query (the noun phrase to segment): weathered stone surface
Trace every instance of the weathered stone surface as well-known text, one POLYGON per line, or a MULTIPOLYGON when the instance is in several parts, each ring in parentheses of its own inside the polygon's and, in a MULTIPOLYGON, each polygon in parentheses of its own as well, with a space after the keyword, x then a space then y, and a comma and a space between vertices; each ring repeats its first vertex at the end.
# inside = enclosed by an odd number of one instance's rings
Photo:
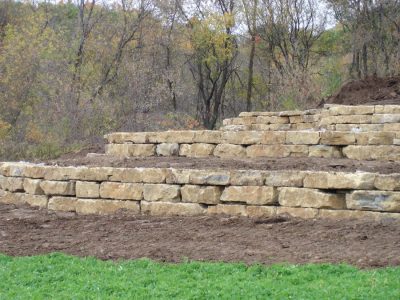
POLYGON ((144 187, 144 200, 149 201, 157 201, 174 202, 178 202, 181 200, 180 193, 180 187, 179 185, 157 184, 145 184, 144 187))
POLYGON ((388 175, 377 175, 375 179, 375 187, 380 190, 395 191, 400 191, 400 174, 392 174, 388 175))
POLYGON ((385 123, 387 124, 383 124, 383 131, 393 131, 391 132, 395 131, 399 132, 400 130, 400 123, 385 123))
POLYGON ((43 208, 47 208, 48 202, 48 197, 44 195, 33 195, 23 194, 23 201, 29 205, 35 207, 43 208))
POLYGON ((273 204, 277 202, 278 195, 276 189, 272 187, 268 187, 262 186, 264 187, 254 186, 230 186, 225 188, 221 196, 221 201, 226 202, 244 202, 248 204, 255 205, 262 205, 273 204))
POLYGON ((355 134, 356 140, 356 144, 361 145, 389 145, 393 144, 394 139, 397 133, 393 132, 363 132, 361 133, 357 133, 355 134))
POLYGON ((235 118, 231 119, 231 125, 249 125, 253 124, 258 123, 257 118, 258 117, 241 117, 239 118, 235 118))
POLYGON ((85 181, 107 181, 116 169, 111 167, 88 167, 90 168, 82 167, 78 167, 77 170, 77 177, 72 179, 80 180, 85 181))
POLYGON ((264 132, 258 131, 227 131, 222 134, 222 139, 221 143, 228 144, 243 145, 256 144, 260 144, 263 138, 264 132))
POLYGON ((175 143, 161 143, 156 146, 156 154, 159 156, 175 156, 179 155, 179 144, 175 143))
POLYGON ((153 202, 141 201, 141 212, 144 214, 158 216, 172 216, 176 215, 183 216, 192 216, 201 215, 206 213, 206 209, 201 204, 191 203, 182 203, 160 202, 153 202))
POLYGON ((4 192, 0 193, 0 203, 19 205, 27 204, 31 206, 43 208, 47 207, 48 198, 47 196, 39 195, 31 195, 23 193, 7 192, 4 192))
POLYGON ((342 158, 343 156, 342 152, 340 147, 336 146, 319 145, 309 146, 309 156, 312 157, 331 158, 342 158))
POLYGON ((265 124, 285 124, 289 123, 289 117, 271 116, 260 116, 256 117, 256 122, 252 122, 254 123, 265 124))
POLYGON ((278 144, 284 144, 286 140, 286 134, 288 134, 284 131, 267 131, 269 132, 264 132, 262 137, 261 144, 271 145, 278 144))
POLYGON ((195 134, 195 131, 191 131, 185 130, 187 131, 169 131, 157 132, 149 133, 148 135, 148 139, 150 143, 179 143, 177 144, 186 143, 193 143, 195 134))
POLYGON ((277 207, 277 215, 288 215, 292 217, 306 219, 312 219, 317 217, 318 213, 318 209, 312 208, 306 208, 286 207, 277 207))
POLYGON ((143 199, 143 184, 137 183, 127 183, 107 182, 103 182, 100 186, 100 197, 103 198, 115 199, 126 200, 139 200, 143 199))
POLYGON ((121 144, 129 142, 131 143, 144 144, 148 143, 148 133, 146 132, 115 132, 117 133, 113 133, 105 135, 104 137, 108 142, 109 143, 121 144))
POLYGON ((221 127, 221 129, 219 130, 226 131, 243 131, 250 130, 253 125, 228 125, 221 127))
POLYGON ((300 131, 307 130, 312 130, 318 127, 317 124, 318 123, 294 123, 296 124, 291 124, 291 129, 294 130, 300 131))
POLYGON ((44 195, 44 192, 40 185, 41 180, 39 179, 33 179, 25 178, 23 182, 23 187, 26 193, 33 195, 44 195))
POLYGON ((23 192, 24 190, 23 183, 24 179, 21 177, 4 177, 3 175, 0 179, 0 186, 1 186, 3 190, 14 192, 23 192))
POLYGON ((222 193, 222 187, 212 186, 185 185, 181 188, 182 202, 202 203, 205 204, 217 204, 220 202, 220 198, 222 193))
POLYGON ((372 116, 372 123, 400 123, 400 114, 376 114, 372 116))
POLYGON ((235 171, 231 171, 231 182, 230 180, 231 185, 240 186, 260 186, 264 185, 264 174, 262 171, 256 170, 233 170, 235 171))
POLYGON ((329 114, 332 115, 367 115, 374 114, 375 110, 375 106, 356 106, 336 105, 338 106, 333 106, 329 108, 329 114))
POLYGON ((45 173, 44 179, 49 180, 59 180, 64 181, 73 180, 78 178, 79 168, 73 167, 63 167, 52 166, 48 167, 45 173))
POLYGON ((219 204, 214 206, 209 206, 207 210, 207 214, 222 214, 234 216, 248 216, 246 206, 244 205, 233 205, 223 204, 219 204))
POLYGON ((74 212, 76 209, 77 198, 71 197, 51 197, 49 200, 48 204, 48 208, 49 210, 62 211, 67 211, 74 212))
POLYGON ((195 157, 205 157, 212 156, 215 148, 215 144, 196 143, 194 144, 183 144, 181 145, 179 154, 180 156, 195 157))
POLYGON ((284 145, 252 145, 247 147, 246 152, 248 157, 287 157, 289 156, 291 152, 289 147, 284 145))
POLYGON ((0 175, 2 175, 12 177, 22 177, 25 169, 26 167, 31 165, 30 163, 18 162, 2 162, 0 165, 0 175))
POLYGON ((136 214, 140 214, 140 206, 139 201, 132 201, 110 200, 88 199, 78 199, 76 202, 76 212, 80 214, 95 214, 104 215, 111 214, 115 213, 120 210, 125 210, 131 213, 136 214))
POLYGON ((318 218, 324 219, 323 218, 339 220, 342 219, 362 219, 375 220, 377 221, 390 218, 397 218, 396 216, 397 214, 400 218, 400 214, 376 212, 370 211, 348 210, 333 210, 323 209, 319 210, 318 218))
POLYGON ((348 146, 343 148, 343 152, 344 156, 351 159, 360 160, 389 160, 400 161, 400 146, 392 145, 394 146, 386 145, 378 145, 376 146, 348 146))
POLYGON ((372 119, 372 115, 343 115, 339 116, 334 116, 322 117, 320 122, 319 123, 320 126, 335 124, 370 124, 372 119))
POLYGON ((288 154, 292 157, 307 157, 309 154, 309 146, 307 145, 286 145, 288 146, 284 146, 289 150, 290 154, 288 154))
POLYGON ((200 185, 228 185, 230 181, 230 172, 228 171, 224 171, 202 170, 190 170, 189 181, 191 184, 200 185))
POLYGON ((225 158, 236 157, 242 157, 246 156, 246 148, 240 145, 226 144, 220 144, 215 147, 215 149, 213 155, 219 157, 225 158))
POLYGON ((355 144, 356 141, 354 133, 336 132, 321 132, 321 139, 320 143, 324 145, 350 145, 355 144))
POLYGON ((33 165, 33 164, 25 167, 23 171, 23 176, 25 177, 37 179, 43 179, 45 175, 45 174, 50 167, 49 166, 39 165, 33 165))
POLYGON ((310 172, 305 176, 304 183, 304 187, 308 188, 327 189, 374 189, 374 181, 376 175, 372 173, 361 172, 351 173, 338 172, 334 173, 326 172, 310 172))
POLYGON ((164 183, 166 179, 167 169, 161 168, 118 168, 120 169, 114 169, 113 175, 109 177, 109 181, 127 182, 136 183, 164 183))
POLYGON ((247 206, 246 208, 247 216, 253 218, 268 218, 272 217, 276 215, 277 207, 275 206, 247 206))
POLYGON ((192 170, 184 169, 176 169, 172 168, 167 170, 166 181, 167 184, 188 184, 190 181, 190 175, 192 172, 192 170))
POLYGON ((90 182, 77 181, 76 184, 76 196, 79 198, 99 198, 100 196, 100 183, 90 182))
POLYGON ((52 181, 51 181, 45 180, 40 182, 40 186, 46 195, 50 195, 69 196, 75 196, 75 182, 52 181))
POLYGON ((286 143, 288 144, 303 145, 314 145, 319 143, 320 139, 320 134, 319 132, 301 131, 290 131, 286 133, 286 143))
POLYGON ((302 187, 303 185, 303 181, 305 177, 306 173, 302 171, 269 171, 265 173, 265 185, 267 186, 282 187, 302 187))
POLYGON ((221 143, 221 139, 222 133, 221 131, 211 130, 201 130, 197 131, 194 131, 194 143, 199 143, 216 144, 221 143))
POLYGON ((1 190, 0 191, 0 203, 8 204, 21 205, 25 204, 23 197, 24 194, 22 193, 18 193, 1 190))
POLYGON ((279 189, 279 205, 287 207, 302 207, 321 208, 325 208, 340 209, 345 208, 345 194, 328 193, 313 189, 285 187, 279 189))
POLYGON ((369 191, 354 191, 346 195, 346 203, 348 209, 363 210, 381 211, 394 212, 400 212, 400 192, 369 191))
POLYGON ((400 105, 376 105, 375 108, 375 113, 378 114, 400 114, 400 105))
POLYGON ((378 131, 382 131, 384 127, 384 125, 382 124, 336 124, 335 129, 337 131, 347 131, 356 133, 361 132, 378 131))
POLYGON ((107 155, 121 156, 134 157, 143 157, 154 156, 155 154, 155 145, 151 144, 107 144, 109 145, 105 145, 105 151, 107 155))

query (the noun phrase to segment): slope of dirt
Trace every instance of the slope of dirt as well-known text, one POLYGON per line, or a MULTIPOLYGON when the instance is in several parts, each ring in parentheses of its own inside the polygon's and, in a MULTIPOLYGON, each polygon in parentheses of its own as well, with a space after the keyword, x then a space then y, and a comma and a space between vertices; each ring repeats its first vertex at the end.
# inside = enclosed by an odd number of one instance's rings
POLYGON ((398 173, 400 169, 400 162, 382 161, 362 161, 346 159, 317 158, 311 157, 263 158, 222 159, 215 157, 199 158, 177 157, 155 157, 139 158, 135 157, 127 158, 120 158, 103 155, 98 155, 94 157, 75 157, 53 160, 44 162, 49 165, 68 166, 82 166, 95 167, 99 166, 112 167, 122 167, 129 168, 136 167, 159 168, 175 168, 198 169, 210 169, 233 170, 240 169, 247 170, 309 170, 332 171, 353 172, 357 171, 374 172, 383 174, 398 173))
POLYGON ((334 95, 328 98, 324 103, 350 105, 382 105, 393 104, 400 105, 400 76, 396 77, 380 78, 374 77, 370 77, 360 80, 352 80, 343 85, 341 89, 334 95))
POLYGON ((12 205, 0 204, 0 253, 17 256, 23 256, 59 252, 81 256, 93 256, 103 259, 132 259, 146 257, 160 261, 179 262, 186 259, 197 260, 256 263, 272 264, 285 262, 302 264, 307 263, 347 263, 365 268, 400 265, 400 224, 398 220, 388 220, 380 222, 361 220, 336 221, 330 220, 303 220, 285 217, 265 219, 255 219, 219 216, 213 217, 206 216, 198 217, 164 217, 132 216, 121 214, 110 216, 81 216, 73 214, 58 214, 26 207, 16 208, 12 205))

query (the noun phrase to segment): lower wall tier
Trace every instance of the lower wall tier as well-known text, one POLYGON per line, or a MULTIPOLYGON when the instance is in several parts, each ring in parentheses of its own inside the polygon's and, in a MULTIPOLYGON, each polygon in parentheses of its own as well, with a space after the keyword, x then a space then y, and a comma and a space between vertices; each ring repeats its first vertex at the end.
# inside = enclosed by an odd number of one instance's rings
POLYGON ((400 174, 385 175, 362 172, 349 173, 339 172, 334 173, 313 171, 204 170, 161 168, 58 167, 38 165, 26 163, 2 163, 0 167, 0 202, 19 205, 26 204, 57 211, 70 211, 82 214, 110 214, 122 209, 134 214, 167 215, 183 215, 222 214, 255 217, 268 217, 285 214, 303 218, 369 218, 374 219, 393 218, 400 219, 400 174))

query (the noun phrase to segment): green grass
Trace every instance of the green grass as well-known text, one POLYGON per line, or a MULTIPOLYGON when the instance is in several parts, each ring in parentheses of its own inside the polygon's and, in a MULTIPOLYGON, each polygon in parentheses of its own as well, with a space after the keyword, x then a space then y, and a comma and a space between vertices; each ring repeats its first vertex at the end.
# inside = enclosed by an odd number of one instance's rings
POLYGON ((248 266, 241 264, 189 262, 178 264, 157 263, 149 260, 139 260, 115 262, 98 260, 93 258, 78 258, 56 253, 44 256, 24 257, 16 258, 0 255, 0 299, 165 299, 400 299, 400 267, 370 270, 362 270, 346 265, 278 265, 267 267, 258 265, 248 266))

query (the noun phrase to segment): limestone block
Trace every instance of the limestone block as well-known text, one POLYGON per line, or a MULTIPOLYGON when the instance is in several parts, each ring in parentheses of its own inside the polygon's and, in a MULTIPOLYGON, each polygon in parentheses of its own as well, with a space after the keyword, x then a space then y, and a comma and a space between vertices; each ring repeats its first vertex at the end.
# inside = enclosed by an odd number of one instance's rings
POLYGON ((223 120, 222 121, 223 126, 227 126, 232 125, 232 118, 228 118, 223 120))
POLYGON ((393 144, 396 145, 400 145, 400 137, 399 139, 397 138, 393 140, 393 144))
POLYGON ((348 146, 343 148, 343 152, 344 156, 351 159, 360 160, 385 160, 390 161, 388 160, 400 161, 400 146, 392 145, 394 146, 386 145, 376 146, 348 146))
POLYGON ((63 167, 52 166, 48 167, 45 173, 44 179, 47 180, 59 180, 63 181, 74 180, 78 178, 79 168, 73 167, 63 167))
POLYGON ((69 196, 75 196, 75 182, 57 181, 51 181, 45 180, 40 182, 40 186, 46 195, 69 196))
POLYGON ((357 133, 355 134, 356 140, 356 144, 361 145, 392 145, 396 134, 395 132, 363 132, 361 133, 357 133))
POLYGON ((244 202, 251 205, 262 205, 273 204, 277 202, 278 195, 276 189, 272 187, 248 186, 230 186, 225 188, 223 192, 221 197, 221 201, 226 202, 244 202))
POLYGON ((195 157, 208 157, 213 155, 213 152, 215 148, 215 144, 196 143, 194 144, 183 144, 181 145, 179 154, 180 156, 195 157))
POLYGON ((51 168, 52 167, 41 165, 28 165, 24 168, 23 173, 23 177, 25 177, 37 179, 43 179, 47 170, 51 168))
POLYGON ((257 120, 258 120, 257 117, 243 117, 239 118, 235 118, 231 119, 231 125, 249 125, 253 124, 258 123, 257 120))
POLYGON ((221 130, 226 131, 243 131, 250 130, 253 125, 226 125, 221 128, 221 130))
POLYGON ((248 157, 288 157, 290 154, 290 148, 284 145, 252 145, 247 147, 246 152, 248 157))
POLYGON ((107 144, 109 145, 105 145, 105 151, 107 155, 119 156, 136 157, 143 157, 154 156, 155 154, 155 145, 151 144, 107 144))
POLYGON ((103 182, 100 186, 100 197, 103 198, 115 199, 126 200, 139 200, 143 199, 143 184, 137 183, 127 183, 107 182, 103 182))
POLYGON ((77 181, 76 184, 76 196, 79 198, 99 198, 100 196, 100 183, 90 182, 77 181))
POLYGON ((288 215, 292 217, 306 219, 313 219, 317 217, 318 213, 318 209, 312 208, 306 208, 286 207, 277 207, 277 215, 288 215))
POLYGON ((164 183, 166 179, 167 169, 161 168, 120 168, 118 169, 114 169, 113 175, 109 177, 109 181, 127 182, 136 183, 164 183))
POLYGON ((382 131, 384 127, 384 125, 382 124, 338 124, 334 127, 336 127, 336 131, 347 131, 356 133, 359 132, 379 131, 382 131))
POLYGON ((309 146, 309 156, 312 157, 332 158, 342 158, 343 156, 342 152, 340 147, 336 146, 319 145, 309 146))
POLYGON ((254 123, 265 124, 288 124, 289 122, 289 117, 271 116, 259 116, 256 118, 256 122, 252 122, 254 123))
POLYGON ((24 202, 31 206, 36 207, 43 208, 47 208, 48 204, 48 197, 44 195, 33 195, 23 194, 24 196, 22 197, 24 202))
POLYGON ((381 211, 392 212, 400 212, 400 192, 371 191, 354 191, 346 195, 346 203, 348 209, 363 210, 381 211))
POLYGON ((284 187, 279 189, 279 205, 287 207, 301 207, 322 208, 341 209, 345 208, 345 194, 328 193, 313 189, 301 188, 284 187))
POLYGON ((2 176, 0 179, 0 186, 1 186, 3 190, 14 192, 23 192, 24 190, 23 183, 24 179, 21 177, 6 177, 2 176))
POLYGON ((48 204, 48 208, 49 210, 60 211, 68 211, 72 212, 76 211, 76 208, 77 198, 71 197, 51 197, 49 200, 48 204))
POLYGON ((213 144, 217 144, 221 143, 221 139, 222 133, 221 131, 211 130, 200 130, 194 132, 194 143, 202 143, 213 144))
POLYGON ((319 132, 301 131, 290 131, 286 133, 286 143, 288 144, 303 145, 314 145, 319 143, 320 139, 320 134, 319 132))
POLYGON ((291 129, 294 130, 299 130, 297 131, 306 130, 312 130, 316 128, 317 126, 318 128, 317 123, 295 123, 297 124, 292 124, 291 129))
POLYGON ((292 110, 290 111, 283 111, 277 112, 277 115, 280 116, 290 116, 288 117, 297 116, 301 116, 305 115, 305 112, 304 111, 296 110, 292 110))
POLYGON ((166 183, 169 184, 188 184, 190 181, 190 175, 192 172, 192 170, 184 169, 176 169, 172 168, 167 170, 166 179, 166 183))
POLYGON ((395 191, 400 191, 400 174, 380 175, 380 174, 376 176, 375 181, 375 187, 380 190, 395 191))
POLYGON ((77 177, 72 179, 75 179, 85 181, 107 181, 112 174, 116 171, 116 168, 108 167, 92 167, 88 168, 84 167, 81 167, 77 168, 77 177))
POLYGON ((172 216, 176 215, 181 216, 192 216, 201 215, 206 213, 205 207, 200 204, 194 203, 182 203, 160 202, 153 202, 141 201, 141 211, 143 214, 157 216, 172 216))
POLYGON ((400 114, 400 105, 376 105, 375 108, 375 113, 378 114, 400 114))
POLYGON ((265 186, 284 187, 302 187, 304 178, 305 178, 306 172, 300 171, 269 171, 265 173, 265 186))
POLYGON ((292 157, 307 157, 309 154, 309 146, 307 145, 286 145, 288 146, 284 146, 289 150, 291 158, 292 157))
POLYGON ((212 214, 210 215, 217 214, 221 214, 233 216, 248 216, 246 206, 244 205, 221 204, 220 204, 213 206, 209 206, 207 210, 207 214, 212 214))
MULTIPOLYGON (((284 131, 270 131, 268 132, 264 132, 261 142, 263 144, 269 145, 280 144, 284 144, 286 140, 286 134, 288 134, 284 131)), ((270 129, 273 130, 275 129, 270 129)))
POLYGON ((33 179, 25 178, 23 181, 23 187, 26 193, 33 195, 44 195, 44 192, 40 185, 41 180, 39 179, 33 179))
POLYGON ((220 144, 215 147, 215 149, 213 155, 218 157, 225 158, 232 158, 242 157, 246 156, 246 148, 240 145, 226 144, 220 144))
POLYGON ((260 144, 263 138, 264 133, 260 131, 227 131, 222 134, 222 143, 227 144, 245 145, 254 144, 260 144))
POLYGON ((254 117, 259 115, 259 112, 241 112, 240 114, 239 112, 239 117, 254 117))
POLYGON ((175 143, 161 143, 156 146, 156 154, 159 156, 178 156, 179 154, 179 144, 175 143))
POLYGON ((399 218, 400 214, 396 213, 388 213, 368 211, 350 210, 335 210, 321 209, 319 212, 318 217, 321 218, 333 219, 337 220, 344 219, 365 219, 379 221, 384 220, 382 219, 399 218))
POLYGON ((235 171, 231 171, 231 179, 230 183, 231 185, 240 186, 260 186, 264 185, 264 174, 262 171, 256 170, 233 170, 235 171))
POLYGON ((179 185, 157 184, 145 184, 144 186, 144 190, 143 194, 144 196, 144 200, 149 201, 155 201, 176 202, 180 202, 181 199, 180 194, 180 187, 179 185))
POLYGON ((376 114, 372 116, 372 123, 376 123, 380 124, 385 123, 400 123, 400 114, 376 114))
POLYGON ((200 185, 228 185, 230 181, 230 172, 228 171, 224 171, 202 170, 190 170, 189 181, 191 184, 200 185))
POLYGON ((148 135, 148 139, 150 143, 180 143, 178 144, 185 143, 193 143, 195 134, 195 132, 186 130, 187 131, 172 131, 154 132, 148 135))
POLYGON ((334 116, 339 115, 369 115, 374 114, 375 110, 375 106, 356 106, 336 105, 338 106, 333 106, 329 108, 329 114, 334 116))
POLYGON ((113 133, 105 135, 104 137, 108 142, 109 143, 121 144, 126 143, 131 143, 144 144, 148 143, 148 133, 146 132, 115 132, 117 133, 113 133))
POLYGON ((372 119, 372 115, 342 115, 340 116, 334 116, 322 117, 319 123, 320 126, 335 124, 370 124, 372 119))
POLYGON ((276 215, 277 207, 275 206, 248 206, 247 205, 246 210, 248 217, 255 218, 268 218, 273 217, 276 215))
POLYGON ((304 182, 304 187, 308 188, 327 189, 374 189, 374 182, 376 174, 372 173, 360 172, 353 173, 335 172, 308 172, 305 177, 304 182))
POLYGON ((22 177, 26 167, 31 165, 30 163, 20 162, 4 162, 0 164, 0 175, 2 175, 10 177, 22 177))
POLYGON ((0 196, 0 203, 19 205, 27 204, 31 206, 43 208, 46 208, 47 206, 48 201, 48 197, 43 195, 32 195, 21 193, 9 192, 5 191, 7 192, 3 192, 3 196, 0 196))
POLYGON ((324 145, 350 145, 355 144, 356 141, 354 133, 336 132, 321 132, 321 139, 320 143, 324 145))
POLYGON ((1 190, 0 191, 0 203, 8 204, 21 205, 25 204, 23 197, 24 194, 22 193, 18 193, 1 190))
POLYGON ((120 210, 125 210, 131 213, 136 214, 140 214, 140 206, 139 201, 132 201, 110 200, 88 199, 78 199, 76 202, 76 212, 80 214, 93 214, 104 215, 111 214, 115 213, 120 210))
MULTIPOLYGON (((269 124, 252 124, 250 127, 250 131, 270 131, 271 129, 271 124, 267 125, 269 124)), ((289 129, 290 128, 290 124, 281 124, 284 125, 289 125, 289 129)), ((279 125, 281 125, 280 123, 279 125)))
POLYGON ((383 124, 383 131, 390 131, 399 132, 400 130, 400 123, 385 123, 387 124, 383 124))
POLYGON ((181 188, 182 202, 202 203, 205 204, 217 204, 220 202, 220 198, 222 193, 222 187, 216 186, 206 186, 190 185, 186 185, 181 188))

